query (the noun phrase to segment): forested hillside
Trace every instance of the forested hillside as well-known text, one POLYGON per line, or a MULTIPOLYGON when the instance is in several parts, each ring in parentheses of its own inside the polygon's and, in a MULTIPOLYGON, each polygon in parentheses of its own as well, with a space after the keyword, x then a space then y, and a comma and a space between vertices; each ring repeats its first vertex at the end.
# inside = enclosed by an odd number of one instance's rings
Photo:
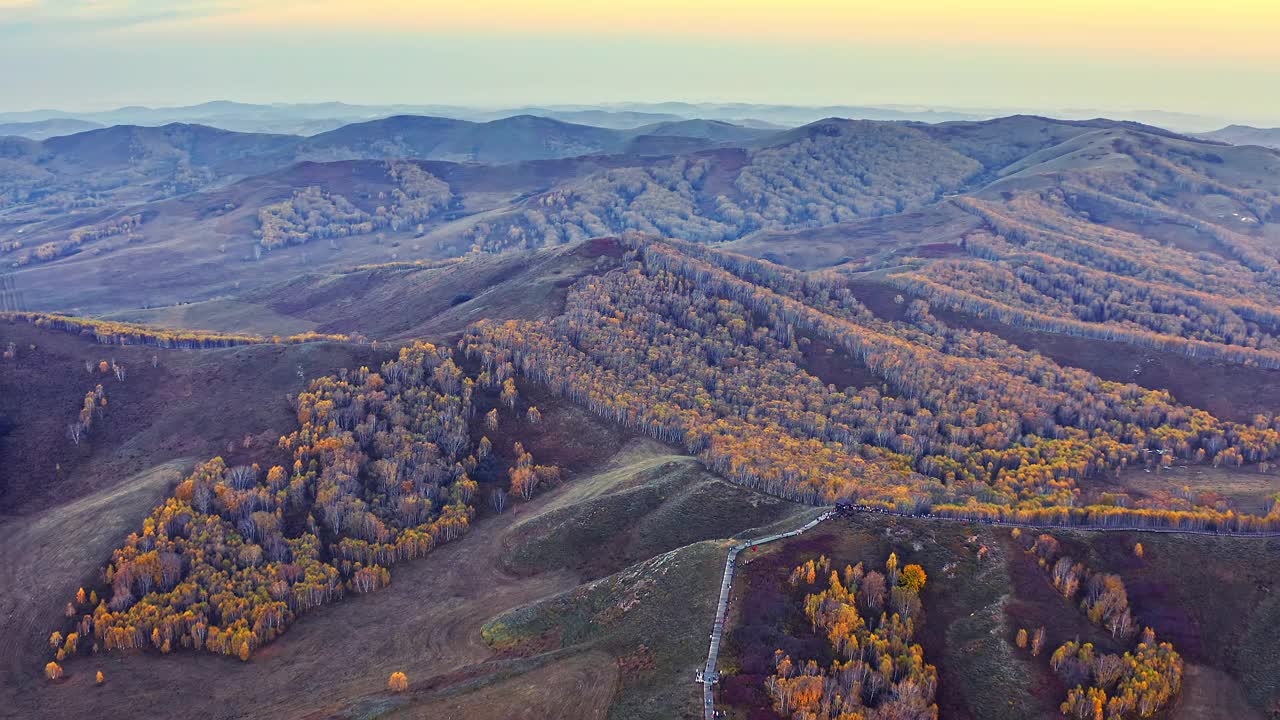
POLYGON ((1057 523, 1260 530, 1278 526, 1280 503, 1263 519, 1193 506, 1140 507, 1114 497, 1105 505, 1081 507, 1079 481, 1130 466, 1209 461, 1229 465, 1267 463, 1280 454, 1280 432, 1270 416, 1245 424, 1226 422, 1178 403, 1166 392, 1101 380, 1085 371, 1060 366, 990 335, 946 326, 917 302, 905 323, 881 321, 844 290, 774 265, 689 244, 627 237, 638 258, 628 268, 581 282, 570 292, 565 313, 553 321, 478 323, 463 340, 467 355, 482 357, 487 368, 513 363, 523 372, 607 417, 684 447, 729 478, 765 492, 807 502, 855 501, 908 512, 1057 523), (842 352, 841 364, 865 370, 861 384, 838 389, 807 370, 816 342, 825 354, 842 352))
POLYGON ((967 257, 932 261, 887 278, 893 285, 941 305, 1021 327, 1128 342, 1204 357, 1273 368, 1280 365, 1276 339, 1280 317, 1273 311, 1280 294, 1280 249, 1274 225, 1280 205, 1280 155, 1246 148, 1204 148, 1185 141, 1099 131, 1053 149, 1052 160, 1010 168, 1005 177, 974 197, 954 198, 954 206, 980 219, 982 226, 959 239, 967 257))
POLYGON ((788 131, 767 132, 708 122, 664 123, 621 132, 521 116, 482 124, 438 118, 400 117, 349 126, 310 138, 230 133, 197 126, 111 128, 43 141, 6 139, 4 189, 0 209, 0 257, 32 309, 104 312, 235 297, 303 272, 339 270, 362 264, 442 259, 560 245, 628 230, 707 243, 736 242, 745 250, 812 268, 803 231, 827 238, 829 264, 848 272, 895 271, 892 281, 911 294, 1037 329, 1131 339, 1161 348, 1262 361, 1272 342, 1266 284, 1272 257, 1276 155, 1258 147, 1228 147, 1130 123, 1020 117, 933 125, 828 119, 788 131), (970 219, 906 237, 870 225, 908 228, 915 218, 958 212, 970 219), (67 276, 92 277, 95 283, 68 285, 67 276), (1053 289, 1064 284, 1084 285, 1087 293, 1053 289), (940 260, 924 272, 920 258, 940 260))
POLYGON ((532 246, 631 230, 705 242, 735 239, 760 229, 817 227, 860 217, 893 214, 928 203, 962 187, 980 168, 976 162, 935 143, 918 131, 890 124, 827 120, 769 139, 769 144, 756 150, 696 155, 642 169, 619 170, 592 177, 531 201, 522 213, 478 225, 472 233, 478 247, 496 250, 515 241, 532 246))
MULTIPOLYGON (((697 717, 697 671, 730 540, 783 532, 839 506, 848 539, 793 540, 767 563, 787 584, 747 570, 749 587, 769 593, 758 636, 727 647, 730 707, 782 717, 931 718, 998 706, 1005 716, 1173 717, 1208 695, 1207 672, 1255 711, 1276 700, 1271 646, 1256 638, 1241 657, 1208 635, 1242 636, 1179 581, 1169 533, 1194 535, 1203 560, 1226 533, 1262 548, 1280 528, 1280 421, 1272 405, 1280 354, 1280 152, 1225 145, 1134 124, 1021 117, 935 125, 831 119, 776 132, 698 121, 609 130, 523 116, 483 123, 401 116, 303 137, 230 133, 197 126, 111 128, 41 141, 0 138, 0 367, 6 388, 33 387, 22 403, 0 398, 5 523, 0 524, 12 586, 33 588, 26 598, 4 597, 19 706, 82 715, 95 699, 157 694, 177 677, 237 679, 194 715, 389 716, 555 706, 548 693, 584 697, 581 717, 697 717), (1092 545, 1075 538, 1090 529, 1126 539, 1092 545), (309 671, 279 673, 305 647, 309 671), (993 706, 995 677, 1011 690, 993 706)), ((1238 569, 1255 561, 1238 550, 1212 577, 1235 612, 1266 628, 1271 579, 1238 569)))

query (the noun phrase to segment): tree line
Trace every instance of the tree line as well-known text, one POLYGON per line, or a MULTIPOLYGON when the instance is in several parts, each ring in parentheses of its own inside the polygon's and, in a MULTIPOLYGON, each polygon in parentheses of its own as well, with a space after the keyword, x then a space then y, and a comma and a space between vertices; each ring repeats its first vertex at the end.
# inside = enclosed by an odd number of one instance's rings
POLYGON ((1176 458, 1191 462, 1251 463, 1272 460, 1280 451, 1276 419, 1262 416, 1247 424, 1224 422, 1206 412, 1177 404, 1167 393, 1109 381, 1022 350, 992 335, 946 327, 924 313, 914 324, 879 321, 845 292, 784 268, 688 244, 626 236, 635 253, 625 268, 581 281, 570 290, 564 315, 549 321, 481 322, 466 333, 459 347, 489 368, 508 365, 608 418, 686 448, 731 480, 788 498, 817 503, 849 500, 915 514, 933 509, 952 516, 1089 519, 1115 524, 1134 519, 1155 523, 1225 523, 1244 530, 1280 527, 1280 519, 1217 513, 1194 507, 1082 507, 1078 481, 1096 474, 1176 458), (883 380, 880 386, 836 389, 807 372, 801 333, 822 338, 883 380))
POLYGON ((164 654, 188 647, 247 659, 307 611, 351 593, 373 592, 390 582, 389 565, 425 554, 468 530, 478 485, 469 475, 478 462, 469 429, 475 380, 464 375, 447 349, 416 342, 375 372, 366 368, 316 379, 294 400, 300 428, 279 440, 279 447, 292 455, 291 466, 228 466, 218 457, 197 467, 115 552, 103 574, 103 593, 80 591, 68 606, 70 632, 51 644, 64 657, 85 652, 151 648, 164 654))
MULTIPOLYGON (((50 241, 43 243, 16 257, 10 264, 14 267, 21 267, 34 262, 45 262, 78 252, 84 243, 123 234, 130 241, 137 239, 135 232, 143 222, 143 214, 131 214, 117 217, 111 220, 88 226, 78 228, 70 232, 64 241, 50 241)), ((0 243, 0 252, 15 252, 24 246, 21 239, 0 243)))
POLYGON ((310 342, 365 342, 359 335, 327 334, 309 332, 285 336, 262 336, 247 334, 159 328, 151 326, 49 313, 9 311, 0 313, 0 320, 29 323, 38 327, 53 329, 89 337, 101 344, 116 345, 142 345, 164 348, 187 349, 206 349, 258 344, 294 344, 310 342))
POLYGON ((1273 309, 1280 300, 1280 256, 1255 233, 1224 225, 1224 221, 1199 217, 1166 202, 1170 188, 1197 187, 1235 199, 1265 218, 1278 199, 1259 189, 1234 188, 1207 178, 1191 164, 1177 165, 1147 150, 1126 148, 1139 165, 1127 187, 1105 180, 1098 173, 1072 172, 1048 189, 1008 192, 1002 201, 962 196, 951 203, 982 220, 985 230, 967 234, 961 244, 971 257, 917 263, 917 268, 888 276, 892 284, 946 307, 1028 329, 1131 343, 1188 355, 1273 368, 1280 367, 1280 314, 1273 309), (1092 220, 1092 212, 1177 228, 1207 248, 1198 251, 1146 236, 1141 229, 1120 230, 1092 220))

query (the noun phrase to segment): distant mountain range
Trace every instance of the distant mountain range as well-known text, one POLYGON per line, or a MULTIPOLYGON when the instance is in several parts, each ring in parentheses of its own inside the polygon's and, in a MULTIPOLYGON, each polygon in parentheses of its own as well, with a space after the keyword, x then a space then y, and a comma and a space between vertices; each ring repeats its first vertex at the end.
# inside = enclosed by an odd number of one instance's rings
MULTIPOLYGON (((526 107, 503 109, 484 109, 446 105, 352 105, 336 102, 308 104, 252 104, 227 101, 215 101, 196 105, 158 108, 135 106, 95 112, 72 112, 52 109, 20 112, 0 112, 0 127, 12 127, 7 133, 40 139, 49 135, 38 136, 27 132, 44 132, 36 123, 77 121, 88 124, 78 130, 111 125, 137 125, 156 126, 174 123, 201 124, 242 132, 282 133, 309 136, 331 131, 350 124, 407 115, 438 117, 475 122, 485 122, 527 115, 602 128, 629 129, 660 123, 683 121, 703 117, 695 112, 675 113, 654 111, 573 106, 559 107, 526 107)), ((744 121, 739 124, 766 129, 778 129, 785 125, 761 121, 744 121)))
POLYGON ((1224 142, 1235 145, 1256 145, 1280 150, 1280 128, 1259 128, 1242 125, 1232 125, 1215 131, 1201 134, 1198 137, 1224 142))
POLYGON ((73 134, 104 127, 104 124, 72 118, 54 118, 52 119, 24 122, 0 123, 0 137, 9 136, 17 136, 35 140, 41 140, 51 137, 73 134))
MULTIPOLYGON (((485 122, 526 115, 610 129, 633 129, 652 124, 698 119, 723 121, 756 129, 776 129, 799 126, 828 117, 921 122, 976 121, 1029 112, 1022 108, 961 108, 900 105, 841 105, 809 106, 745 103, 619 103, 596 105, 553 105, 500 108, 483 108, 438 104, 356 105, 338 102, 291 104, 254 104, 221 100, 187 106, 163 107, 130 106, 104 111, 81 112, 52 109, 0 113, 0 134, 21 135, 35 139, 89 128, 84 126, 52 132, 38 125, 27 128, 12 125, 58 121, 78 121, 96 126, 125 125, 203 124, 234 131, 312 135, 327 132, 349 124, 402 115, 434 116, 476 122, 485 122)), ((1049 113, 1064 119, 1089 119, 1103 116, 1165 127, 1182 132, 1205 132, 1227 125, 1226 119, 1162 111, 1137 111, 1117 112, 1094 109, 1040 110, 1039 114, 1049 113)))
MULTIPOLYGON (((732 144, 748 144, 777 132, 716 121, 688 120, 662 122, 625 130, 596 127, 529 115, 478 122, 439 117, 402 115, 348 125, 309 137, 281 134, 235 132, 200 124, 172 123, 160 126, 118 125, 40 139, 0 135, 0 222, 22 223, 65 213, 161 199, 285 168, 299 162, 408 159, 493 164, 515 163, 597 155, 650 157, 681 154, 732 144)), ((36 134, 51 133, 54 126, 72 127, 80 121, 50 120, 29 123, 43 127, 36 134)))
MULTIPOLYGON (((0 136, 0 264, 43 308, 97 312, 197 301, 279 281, 299 272, 408 259, 429 260, 550 245, 633 230, 707 242, 769 243, 768 253, 781 252, 771 234, 838 226, 911 212, 982 188, 1039 182, 1052 169, 1097 164, 1163 138, 1204 157, 1226 155, 1218 141, 1192 140, 1160 128, 1110 120, 1069 121, 1018 115, 989 121, 890 122, 829 118, 791 129, 767 130, 712 120, 666 121, 629 129, 602 128, 535 116, 517 116, 481 122, 433 116, 395 116, 346 125, 314 136, 235 132, 197 124, 110 127, 40 140, 0 136)), ((1274 150, 1242 148, 1269 156, 1231 162, 1249 173, 1274 161, 1274 150)), ((828 265, 849 253, 833 244, 829 258, 787 241, 782 244, 828 265)))
POLYGON ((597 154, 626 154, 659 155, 693 151, 726 142, 745 142, 768 135, 772 131, 744 127, 716 121, 668 121, 622 130, 570 123, 546 117, 521 115, 485 122, 476 122, 438 117, 398 116, 350 125, 301 140, 292 150, 297 160, 330 160, 402 157, 496 164, 597 154))

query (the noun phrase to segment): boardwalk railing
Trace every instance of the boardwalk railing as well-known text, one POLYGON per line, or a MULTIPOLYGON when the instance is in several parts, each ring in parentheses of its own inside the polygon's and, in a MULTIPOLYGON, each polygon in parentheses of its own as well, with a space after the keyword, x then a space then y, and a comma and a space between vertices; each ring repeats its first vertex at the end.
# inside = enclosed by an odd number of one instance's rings
POLYGON ((912 519, 954 522, 965 524, 983 525, 1046 531, 1126 532, 1195 535, 1228 538, 1271 538, 1280 537, 1280 531, 1245 531, 1130 525, 1110 525, 1055 523, 1026 523, 986 518, 974 518, 926 513, 907 513, 876 507, 853 505, 837 510, 836 514, 851 513, 862 513, 875 514, 912 519))
POLYGON ((704 719, 711 720, 715 717, 714 698, 714 686, 719 680, 717 668, 719 650, 724 630, 736 559, 739 553, 743 550, 779 540, 796 536, 808 531, 835 515, 835 511, 827 511, 807 523, 799 528, 783 533, 779 533, 740 543, 731 548, 726 561, 715 618, 713 623, 706 665, 697 677, 703 685, 704 705, 704 719))

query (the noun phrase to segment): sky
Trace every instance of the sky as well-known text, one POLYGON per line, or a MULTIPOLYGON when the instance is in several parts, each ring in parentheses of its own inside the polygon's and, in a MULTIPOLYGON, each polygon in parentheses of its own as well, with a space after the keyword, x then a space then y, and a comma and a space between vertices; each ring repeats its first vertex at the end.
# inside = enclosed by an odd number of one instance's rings
POLYGON ((874 105, 899 104, 967 108, 1165 110, 1280 127, 1280 1, 1274 0, 787 0, 417 0, 191 0, 0 0, 0 111, 48 108, 94 111, 128 104, 177 105, 208 101, 457 104, 498 107, 532 104, 680 101, 874 105))

